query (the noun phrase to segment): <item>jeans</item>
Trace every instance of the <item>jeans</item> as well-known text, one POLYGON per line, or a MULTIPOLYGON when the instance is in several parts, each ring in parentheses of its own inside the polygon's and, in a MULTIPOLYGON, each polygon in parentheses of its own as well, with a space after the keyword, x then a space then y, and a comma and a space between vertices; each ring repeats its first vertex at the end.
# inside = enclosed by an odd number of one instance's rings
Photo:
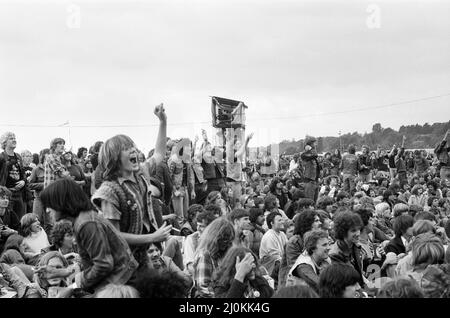
POLYGON ((343 190, 348 193, 351 194, 355 189, 355 176, 350 174, 343 174, 343 190))
POLYGON ((23 191, 19 191, 17 192, 13 192, 10 201, 12 209, 18 218, 19 220, 25 215, 26 211, 26 205, 23 199, 23 191))
POLYGON ((50 235, 51 231, 53 227, 53 221, 49 212, 48 214, 44 209, 42 202, 38 196, 36 196, 33 203, 33 211, 32 211, 38 218, 41 224, 41 225, 47 234, 50 235))
POLYGON ((315 202, 317 201, 319 189, 317 182, 318 181, 308 180, 304 183, 305 198, 308 198, 314 201, 315 202))
POLYGON ((177 216, 179 219, 180 224, 182 224, 183 223, 185 218, 187 218, 187 212, 189 205, 189 195, 186 187, 182 186, 178 189, 179 193, 175 196, 175 191, 173 192, 172 197, 172 201, 174 212, 177 216))

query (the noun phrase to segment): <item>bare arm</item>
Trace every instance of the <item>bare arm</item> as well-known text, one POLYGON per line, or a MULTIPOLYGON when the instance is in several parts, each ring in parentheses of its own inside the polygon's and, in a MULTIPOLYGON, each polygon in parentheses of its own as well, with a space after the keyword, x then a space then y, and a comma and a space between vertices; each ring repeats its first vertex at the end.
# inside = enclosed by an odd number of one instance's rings
POLYGON ((162 162, 165 156, 166 149, 167 135, 167 117, 162 103, 155 107, 154 113, 158 117, 160 121, 158 134, 154 153, 152 157, 155 161, 156 165, 162 162))
POLYGON ((252 133, 248 136, 247 136, 245 144, 241 146, 241 148, 237 151, 235 156, 238 158, 239 158, 245 153, 248 146, 249 141, 250 141, 253 136, 253 133, 252 133))

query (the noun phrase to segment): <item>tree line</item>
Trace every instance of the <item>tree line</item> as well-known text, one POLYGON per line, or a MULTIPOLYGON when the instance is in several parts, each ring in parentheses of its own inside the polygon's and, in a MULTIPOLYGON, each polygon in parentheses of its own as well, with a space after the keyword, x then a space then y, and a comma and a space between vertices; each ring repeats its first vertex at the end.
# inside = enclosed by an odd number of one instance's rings
MULTIPOLYGON (((442 139, 448 129, 450 129, 450 121, 443 123, 435 123, 431 125, 428 123, 421 125, 417 124, 413 125, 401 126, 398 131, 391 128, 383 128, 380 123, 375 123, 372 127, 372 132, 363 134, 356 132, 343 134, 339 137, 328 136, 324 137, 317 137, 317 150, 319 153, 324 152, 332 152, 336 149, 347 149, 348 145, 354 144, 357 148, 367 144, 371 150, 375 150, 379 146, 383 149, 390 149, 394 144, 401 145, 402 136, 405 135, 406 137, 405 147, 409 149, 425 149, 434 148, 442 139)), ((298 140, 284 140, 279 145, 280 154, 285 154, 290 155, 303 151, 305 140, 308 136, 304 139, 298 140)))

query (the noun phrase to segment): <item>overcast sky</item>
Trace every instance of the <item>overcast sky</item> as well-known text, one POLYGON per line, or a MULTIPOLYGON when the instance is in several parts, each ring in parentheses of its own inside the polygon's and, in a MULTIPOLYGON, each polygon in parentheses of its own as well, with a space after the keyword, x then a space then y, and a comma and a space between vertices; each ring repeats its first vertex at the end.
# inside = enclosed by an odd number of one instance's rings
POLYGON ((152 112, 155 105, 164 101, 169 121, 168 135, 172 137, 193 137, 202 128, 211 129, 210 95, 242 100, 249 106, 247 114, 247 131, 256 132, 252 146, 310 135, 323 136, 337 136, 339 132, 370 131, 373 124, 379 122, 384 126, 396 129, 405 124, 444 122, 450 118, 450 1, 300 1, 259 0, 189 1, 166 0, 142 2, 122 1, 0 1, 0 132, 15 131, 18 141, 17 150, 28 149, 34 152, 48 146, 51 139, 60 135, 75 148, 91 145, 119 133, 129 134, 142 150, 149 151, 155 144, 157 126, 131 128, 123 127, 70 128, 57 128, 4 126, 9 125, 59 125, 68 121, 72 126, 89 125, 155 125, 159 122, 152 112), (445 94, 444 97, 413 103, 349 113, 322 115, 328 113, 380 106, 445 94), (379 21, 368 8, 372 2, 380 8, 379 21))

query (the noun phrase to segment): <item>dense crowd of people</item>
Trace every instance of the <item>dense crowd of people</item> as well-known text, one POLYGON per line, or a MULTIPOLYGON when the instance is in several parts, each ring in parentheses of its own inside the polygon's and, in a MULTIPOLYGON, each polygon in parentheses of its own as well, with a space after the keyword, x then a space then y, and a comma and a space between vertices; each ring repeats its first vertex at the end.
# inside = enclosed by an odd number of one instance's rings
POLYGON ((383 298, 450 298, 450 252, 447 248, 450 236, 450 146, 447 142, 448 131, 433 153, 419 150, 407 152, 404 147, 405 137, 400 146, 372 151, 364 145, 359 153, 354 145, 320 156, 317 152, 315 138, 307 138, 304 151, 289 158, 268 153, 252 161, 247 160, 248 147, 253 135, 244 136, 240 129, 222 129, 223 142, 213 146, 205 130, 201 138, 173 140, 167 137, 167 117, 162 103, 154 109, 159 122, 158 135, 154 149, 147 155, 139 151, 132 139, 122 134, 97 142, 89 149, 81 147, 76 154, 65 150, 65 139, 56 138, 37 155, 29 151, 15 152, 17 142, 14 133, 8 132, 1 135, 0 174, 0 276, 1 297, 36 298, 94 297, 99 298, 320 298, 378 297, 383 298))

